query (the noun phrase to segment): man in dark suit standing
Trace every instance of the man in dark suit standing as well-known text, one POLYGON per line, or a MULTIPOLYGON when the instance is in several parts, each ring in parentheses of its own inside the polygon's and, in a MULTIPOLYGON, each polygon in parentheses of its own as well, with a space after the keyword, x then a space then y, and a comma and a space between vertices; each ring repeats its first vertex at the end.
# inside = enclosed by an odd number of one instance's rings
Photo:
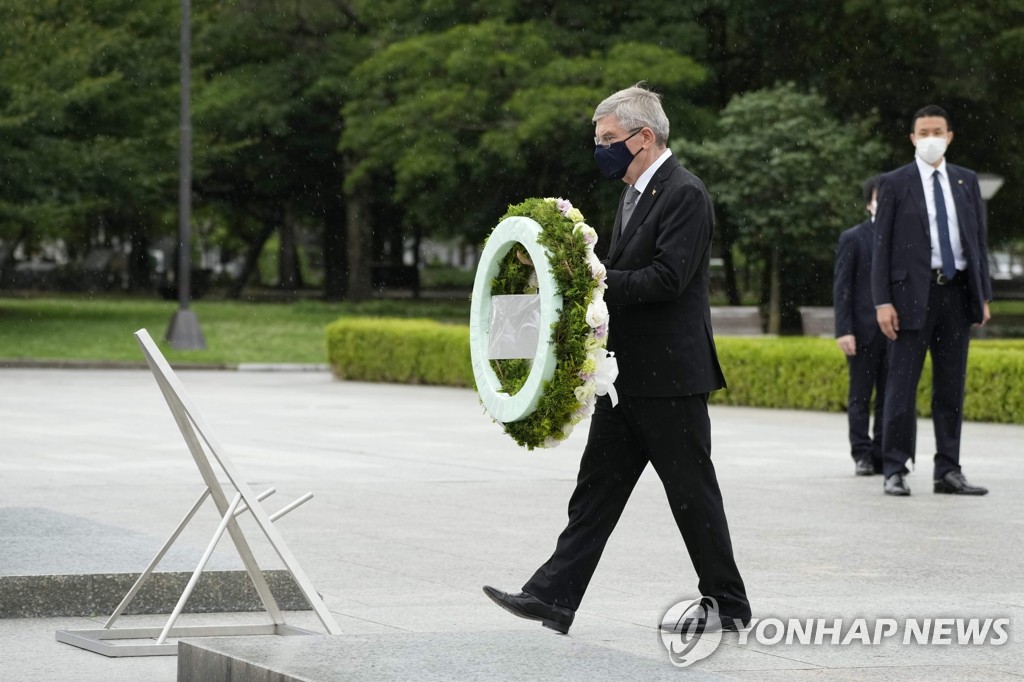
POLYGON ((838 241, 834 271, 833 294, 836 339, 838 347, 847 357, 849 375, 848 412, 849 439, 857 476, 868 476, 882 472, 882 427, 887 364, 888 341, 878 327, 871 291, 871 265, 874 240, 874 217, 876 212, 878 176, 874 176, 865 182, 862 189, 866 209, 870 215, 868 220, 843 232, 838 241), (875 392, 874 427, 870 429, 872 392, 875 392))
POLYGON ((916 392, 926 352, 931 352, 933 376, 931 408, 936 442, 933 483, 934 493, 985 495, 987 489, 969 484, 960 469, 960 446, 970 324, 984 325, 990 317, 991 288, 979 182, 974 171, 947 163, 943 155, 954 137, 947 112, 936 106, 927 106, 914 114, 910 138, 917 152, 914 162, 883 175, 880 182, 872 274, 872 288, 878 326, 892 342, 889 357, 890 372, 886 389, 883 432, 884 493, 907 497, 911 492, 905 481, 907 459, 914 460, 916 443, 916 392))
POLYGON ((620 402, 614 408, 607 396, 599 397, 580 466, 577 485, 569 503, 569 520, 551 556, 515 595, 485 586, 486 595, 508 611, 566 634, 607 542, 640 475, 649 461, 663 482, 673 514, 699 579, 698 586, 706 605, 718 606, 693 626, 699 629, 741 629, 752 616, 742 580, 736 566, 722 499, 711 457, 710 423, 707 407, 708 394, 725 386, 712 335, 708 290, 710 250, 714 220, 713 206, 702 181, 682 167, 667 148, 669 124, 658 95, 638 85, 610 95, 595 111, 595 159, 604 176, 625 181, 605 266, 608 270, 606 299, 611 315, 608 349, 615 352, 620 372, 616 384, 620 402))

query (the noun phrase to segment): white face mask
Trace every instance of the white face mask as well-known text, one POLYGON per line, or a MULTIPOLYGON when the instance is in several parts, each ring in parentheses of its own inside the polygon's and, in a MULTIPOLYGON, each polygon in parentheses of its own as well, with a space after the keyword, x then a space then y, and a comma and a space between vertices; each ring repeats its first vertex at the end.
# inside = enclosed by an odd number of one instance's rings
POLYGON ((915 144, 917 156, 921 158, 926 164, 933 165, 942 158, 947 148, 947 142, 945 137, 935 136, 921 137, 917 139, 915 144))

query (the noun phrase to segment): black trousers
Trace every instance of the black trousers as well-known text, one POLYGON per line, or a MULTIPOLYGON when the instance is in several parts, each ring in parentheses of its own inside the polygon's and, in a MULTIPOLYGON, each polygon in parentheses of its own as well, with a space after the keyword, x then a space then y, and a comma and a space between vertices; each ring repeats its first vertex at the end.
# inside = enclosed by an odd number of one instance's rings
POLYGON ((882 465, 882 454, 884 399, 888 368, 888 339, 880 332, 864 344, 858 343, 856 355, 847 358, 849 374, 848 412, 849 437, 852 458, 856 461, 869 458, 880 472, 882 465), (871 400, 873 391, 875 395, 873 430, 871 426, 871 400))
POLYGON ((522 588, 543 601, 577 610, 609 538, 640 475, 650 460, 663 483, 670 506, 699 580, 698 587, 702 596, 716 597, 721 613, 731 617, 749 619, 750 611, 743 582, 736 567, 720 490, 711 458, 710 424, 706 394, 674 398, 633 398, 620 394, 620 403, 613 409, 607 396, 599 398, 581 462, 577 485, 568 505, 569 523, 558 539, 554 553, 522 588))
POLYGON ((883 435, 883 474, 906 473, 906 461, 915 457, 916 443, 916 394, 926 353, 931 353, 933 378, 931 396, 932 419, 935 433, 934 478, 938 479, 950 471, 959 470, 960 445, 968 350, 970 337, 969 296, 965 277, 961 274, 952 282, 941 286, 933 283, 930 289, 924 326, 918 330, 899 330, 897 339, 891 343, 889 355, 889 373, 885 396, 883 435))

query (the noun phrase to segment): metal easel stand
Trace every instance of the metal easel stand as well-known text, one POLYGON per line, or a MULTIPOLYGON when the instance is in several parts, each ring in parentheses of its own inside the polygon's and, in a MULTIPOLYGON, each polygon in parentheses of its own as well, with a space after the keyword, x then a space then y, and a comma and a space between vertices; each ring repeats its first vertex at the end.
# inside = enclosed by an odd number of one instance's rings
POLYGON ((205 489, 131 588, 101 629, 58 630, 55 637, 59 641, 111 657, 177 655, 177 644, 167 638, 268 634, 287 635, 316 633, 286 624, 246 538, 236 519, 240 514, 250 513, 318 617, 328 635, 340 634, 340 628, 272 523, 312 498, 310 492, 270 516, 259 503, 275 492, 272 487, 257 496, 240 475, 215 438, 182 385, 146 330, 142 329, 134 333, 152 372, 206 484, 205 489), (212 498, 220 514, 221 520, 196 568, 164 627, 113 628, 113 624, 124 611, 151 575, 161 560, 208 497, 212 498), (271 621, 265 624, 243 625, 174 626, 218 543, 226 530, 271 621), (227 485, 218 480, 217 470, 229 481, 227 485))

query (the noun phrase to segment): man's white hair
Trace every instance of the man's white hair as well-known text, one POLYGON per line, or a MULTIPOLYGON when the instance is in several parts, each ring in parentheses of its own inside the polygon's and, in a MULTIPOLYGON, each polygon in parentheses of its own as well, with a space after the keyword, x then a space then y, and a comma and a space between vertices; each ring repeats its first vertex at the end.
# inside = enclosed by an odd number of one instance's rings
POLYGON ((592 119, 593 123, 609 115, 615 116, 621 126, 627 130, 649 127, 654 132, 656 144, 667 146, 670 128, 669 121, 662 107, 660 95, 644 87, 645 82, 641 81, 632 87, 621 90, 611 95, 598 105, 592 119))

